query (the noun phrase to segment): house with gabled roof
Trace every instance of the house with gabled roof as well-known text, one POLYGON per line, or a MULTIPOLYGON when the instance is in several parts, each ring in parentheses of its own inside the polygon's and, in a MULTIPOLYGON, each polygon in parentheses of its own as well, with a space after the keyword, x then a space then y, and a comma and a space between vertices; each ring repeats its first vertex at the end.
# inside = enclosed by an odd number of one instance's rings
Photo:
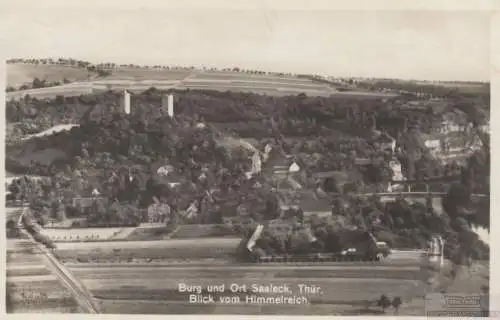
POLYGON ((268 154, 268 158, 263 165, 263 170, 267 170, 265 171, 275 173, 287 172, 288 168, 292 164, 293 158, 292 156, 286 154, 277 148, 273 148, 268 154))
POLYGON ((299 181, 299 178, 304 176, 304 172, 305 164, 300 161, 296 156, 284 154, 282 151, 276 149, 272 149, 269 153, 267 161, 263 163, 262 171, 266 174, 271 175, 278 180, 279 188, 301 189, 302 187, 299 181))
POLYGON ((158 164, 152 164, 151 167, 152 173, 158 182, 167 184, 171 187, 175 187, 183 182, 183 178, 182 177, 173 166, 161 164, 157 163, 158 164))

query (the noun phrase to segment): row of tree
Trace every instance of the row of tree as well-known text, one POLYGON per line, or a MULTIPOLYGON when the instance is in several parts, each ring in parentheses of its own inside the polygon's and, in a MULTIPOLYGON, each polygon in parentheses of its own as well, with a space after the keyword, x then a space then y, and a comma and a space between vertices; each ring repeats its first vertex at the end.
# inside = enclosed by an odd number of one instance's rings
MULTIPOLYGON (((382 203, 376 198, 361 201, 356 198, 339 198, 332 206, 332 216, 321 218, 314 216, 305 224, 300 222, 303 218, 303 212, 287 213, 282 217, 295 217, 296 227, 291 228, 270 227, 258 241, 256 245, 265 255, 288 254, 304 254, 314 252, 326 252, 331 253, 338 252, 350 245, 365 249, 370 243, 369 239, 362 240, 369 230, 378 240, 387 242, 391 247, 406 248, 426 248, 428 242, 433 234, 442 234, 446 241, 445 255, 455 261, 462 259, 462 263, 469 257, 480 260, 488 259, 489 255, 488 246, 482 242, 471 228, 471 223, 461 216, 450 216, 445 212, 435 212, 431 204, 426 205, 419 203, 410 204, 402 198, 392 202, 382 203), (344 231, 350 228, 358 231, 344 231)), ((285 220, 281 224, 292 226, 295 224, 285 220)), ((450 194, 447 198, 454 197, 450 194)))
POLYGON ((273 72, 250 69, 246 69, 237 67, 228 68, 206 67, 196 68, 193 66, 182 66, 152 65, 122 64, 118 64, 110 62, 103 62, 95 64, 87 61, 69 58, 60 58, 56 59, 52 58, 30 59, 16 58, 7 60, 7 64, 21 63, 49 65, 61 65, 84 68, 88 68, 90 66, 94 66, 99 69, 110 70, 110 69, 123 68, 152 69, 156 70, 160 69, 167 70, 192 70, 199 69, 204 71, 221 72, 245 73, 248 74, 271 75, 280 76, 295 76, 303 78, 321 78, 320 76, 314 75, 308 75, 288 73, 278 72, 273 72))
POLYGON ((11 86, 7 86, 6 91, 7 92, 11 92, 21 90, 36 89, 41 88, 52 87, 70 83, 70 81, 66 78, 65 77, 62 81, 58 81, 50 82, 45 79, 42 79, 42 80, 37 77, 35 77, 32 82, 31 84, 24 84, 20 86, 18 87, 20 88, 15 88, 11 86))
MULTIPOLYGON (((303 127, 305 119, 314 130, 326 125, 334 129, 338 124, 342 130, 355 126, 358 130, 364 127, 383 126, 391 135, 396 130, 404 131, 404 119, 422 124, 436 116, 422 112, 416 112, 399 108, 395 102, 378 99, 363 100, 337 96, 327 97, 308 97, 304 95, 281 97, 274 97, 248 93, 207 91, 203 90, 175 91, 177 116, 217 123, 239 123, 231 129, 241 130, 258 129, 254 136, 258 136, 259 132, 263 135, 268 135, 272 118, 285 136, 303 135, 309 131, 299 133, 297 126, 303 127), (333 123, 337 120, 346 124, 333 123)), ((40 100, 26 96, 23 100, 6 102, 6 116, 8 122, 19 122, 23 119, 42 119, 49 115, 47 126, 51 126, 53 122, 60 123, 62 118, 78 123, 90 107, 99 106, 98 110, 120 105, 120 93, 110 92, 76 97, 58 97, 54 99, 40 100)), ((163 92, 153 88, 141 94, 132 97, 133 112, 137 109, 159 108, 163 92)), ((159 109, 156 113, 143 115, 153 120, 158 113, 159 109)))

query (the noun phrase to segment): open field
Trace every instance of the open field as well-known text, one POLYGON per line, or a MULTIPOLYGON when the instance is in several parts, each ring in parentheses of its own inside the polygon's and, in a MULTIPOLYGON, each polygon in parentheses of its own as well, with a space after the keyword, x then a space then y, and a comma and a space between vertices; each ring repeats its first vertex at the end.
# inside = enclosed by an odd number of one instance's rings
POLYGON ((282 76, 270 74, 264 75, 241 73, 236 72, 212 71, 207 71, 203 72, 197 72, 193 78, 201 80, 206 79, 212 79, 221 81, 228 80, 250 80, 269 81, 289 83, 304 84, 310 84, 314 83, 312 80, 290 76, 284 75, 282 76))
MULTIPOLYGON (((231 72, 207 72, 196 70, 192 71, 184 70, 159 70, 139 68, 119 68, 114 70, 112 76, 90 80, 82 79, 70 84, 54 87, 12 92, 7 93, 7 99, 20 99, 26 94, 40 99, 55 97, 56 95, 71 96, 90 93, 96 90, 119 90, 144 91, 151 87, 165 90, 170 89, 189 89, 249 92, 278 96, 289 95, 296 95, 302 93, 313 96, 347 95, 351 97, 369 97, 388 96, 384 93, 355 91, 349 92, 339 92, 334 87, 308 80, 291 76, 259 75, 231 72)), ((15 65, 11 65, 16 73, 15 65)), ((50 69, 48 73, 54 73, 50 69)))
POLYGON ((196 224, 192 225, 183 225, 179 226, 176 230, 169 235, 169 239, 188 239, 199 238, 224 237, 237 237, 237 233, 230 227, 224 225, 210 224, 196 224))
POLYGON ((71 97, 89 94, 93 93, 93 88, 89 86, 87 87, 62 86, 52 87, 46 88, 25 90, 23 91, 10 92, 5 95, 8 100, 19 100, 23 98, 27 95, 40 100, 45 99, 52 99, 56 97, 56 96, 71 97))
POLYGON ((86 81, 94 75, 83 68, 82 68, 59 65, 48 65, 38 64, 40 65, 19 63, 11 64, 6 64, 7 85, 16 87, 25 84, 32 83, 33 79, 36 78, 50 82, 55 82, 57 81, 62 82, 65 78, 70 81, 86 81))
MULTIPOLYGON (((354 262, 317 265, 278 265, 232 264, 227 260, 228 264, 178 265, 83 263, 67 264, 73 275, 79 279, 97 299, 103 313, 146 313, 150 314, 211 312, 217 314, 244 313, 323 314, 360 312, 378 312, 365 310, 367 301, 377 299, 381 294, 400 295, 407 299, 422 294, 425 272, 420 271, 420 252, 397 252, 394 261, 383 264, 374 264, 354 262), (270 305, 234 304, 214 304, 204 305, 187 303, 187 294, 178 292, 179 282, 204 286, 215 284, 266 285, 272 283, 278 285, 287 284, 293 291, 290 295, 307 297, 308 305, 270 305), (321 286, 321 294, 299 293, 298 284, 321 286)), ((28 296, 27 292, 36 292, 34 309, 47 312, 79 312, 68 292, 58 286, 55 276, 42 266, 37 253, 27 254, 18 249, 26 244, 21 241, 10 241, 7 268, 8 285, 13 286, 11 290, 14 313, 30 309, 27 305, 20 302, 28 296)), ((181 252, 186 252, 186 258, 209 254, 213 258, 222 258, 220 247, 234 250, 240 239, 214 238, 201 241, 188 240, 138 241, 87 243, 63 243, 57 244, 68 254, 77 252, 87 256, 92 252, 123 255, 124 251, 134 250, 138 254, 150 255, 155 251, 163 256, 173 254, 177 259, 181 252)), ((224 292, 218 296, 238 296, 244 302, 245 294, 224 292)), ((265 297, 270 294, 260 294, 265 297)))
MULTIPOLYGON (((426 282, 430 274, 422 265, 415 252, 412 262, 404 264, 368 265, 361 263, 339 263, 335 265, 303 265, 299 267, 290 265, 245 265, 239 264, 203 266, 188 265, 170 266, 122 265, 86 264, 68 265, 72 271, 89 289, 99 302, 102 312, 141 313, 155 314, 168 313, 194 314, 199 313, 229 314, 234 313, 256 314, 260 313, 277 314, 351 314, 376 314, 380 312, 376 306, 366 307, 383 293, 392 297, 398 295, 402 297, 404 302, 399 315, 423 315, 425 306, 422 296, 430 290, 426 282), (205 304, 188 303, 187 293, 178 292, 178 283, 203 286, 214 284, 227 286, 233 283, 251 285, 287 284, 293 292, 288 295, 305 296, 309 303, 304 305, 258 305, 245 303, 245 298, 248 293, 232 293, 227 290, 221 293, 211 293, 217 302, 219 296, 236 296, 240 298, 240 303, 229 304, 225 303, 205 304), (321 287, 321 294, 301 293, 298 284, 315 285, 321 287)), ((397 260, 403 257, 410 258, 410 253, 397 253, 397 260)), ((462 292, 479 292, 476 284, 472 290, 462 292)), ((462 279, 462 286, 468 280, 462 279)), ((459 279, 466 277, 459 274, 459 279)), ((272 295, 263 293, 264 297, 272 295)))
POLYGON ((152 87, 154 87, 160 90, 167 90, 175 87, 181 83, 181 80, 140 80, 142 81, 134 80, 99 80, 91 83, 92 89, 95 91, 118 90, 127 90, 138 93, 142 92, 152 87))
MULTIPOLYGON (((187 302, 188 297, 187 293, 180 293, 177 287, 179 283, 195 284, 203 286, 210 285, 219 285, 224 284, 226 288, 235 283, 250 288, 253 284, 266 285, 271 282, 277 285, 288 285, 294 294, 300 295, 299 284, 315 285, 322 288, 323 295, 304 295, 313 303, 317 304, 322 303, 347 304, 358 301, 375 300, 383 293, 388 293, 395 295, 405 295, 419 284, 417 280, 365 279, 342 279, 338 278, 332 279, 317 278, 313 279, 283 279, 265 276, 256 279, 248 278, 229 278, 225 277, 209 279, 197 278, 180 278, 167 281, 163 279, 145 279, 139 274, 140 279, 128 279, 122 278, 83 280, 85 284, 98 299, 141 300, 151 300, 187 302)), ((228 289, 223 295, 232 295, 228 289)), ((244 300, 245 294, 239 296, 244 300)))
MULTIPOLYGON (((259 265, 237 264, 214 266, 207 265, 203 266, 148 266, 144 265, 140 266, 129 265, 125 266, 85 265, 75 265, 71 266, 74 275, 78 276, 87 274, 91 274, 97 278, 101 277, 105 280, 109 273, 116 272, 119 278, 129 278, 133 281, 140 281, 140 279, 133 279, 134 275, 145 274, 150 277, 164 278, 164 274, 175 273, 177 277, 171 280, 189 278, 196 274, 197 283, 209 282, 224 275, 223 281, 230 283, 234 282, 233 279, 239 279, 243 277, 250 279, 259 279, 262 275, 293 281, 298 278, 316 281, 315 278, 339 278, 335 280, 340 283, 346 279, 352 279, 355 283, 359 279, 367 279, 376 280, 387 278, 389 273, 392 280, 419 280, 421 275, 421 268, 417 265, 400 266, 396 265, 366 265, 361 263, 350 265, 305 265, 300 267, 285 265, 259 265)), ((163 286, 159 283, 153 285, 163 286)))
POLYGON ((6 221, 12 219, 17 222, 17 218, 18 220, 22 212, 22 208, 10 207, 9 208, 5 208, 6 221))
POLYGON ((24 313, 28 309, 32 311, 58 313, 67 312, 76 313, 80 312, 79 308, 76 304, 71 295, 59 282, 55 277, 51 278, 47 277, 15 277, 7 276, 6 287, 11 300, 10 312, 17 313, 24 313))
MULTIPOLYGON (((158 225, 150 225, 142 223, 139 227, 135 228, 124 237, 122 239, 130 241, 150 241, 166 239, 185 239, 202 238, 227 237, 238 237, 237 233, 232 228, 225 225, 213 224, 194 224, 180 225, 173 229, 162 224, 158 225)), ((113 237, 113 239, 117 239, 117 237, 113 237)))
POLYGON ((7 266, 7 277, 21 277, 42 276, 46 276, 51 275, 51 272, 42 265, 15 265, 13 266, 7 266))
POLYGON ((109 80, 132 80, 136 81, 147 80, 180 80, 184 79, 190 75, 194 71, 188 70, 180 70, 158 69, 134 68, 120 67, 111 70, 112 74, 102 79, 106 81, 109 80))
POLYGON ((59 95, 66 97, 78 96, 92 93, 94 89, 91 82, 82 83, 74 83, 65 85, 50 87, 35 89, 31 89, 19 91, 9 92, 6 93, 6 100, 17 100, 21 99, 27 95, 34 98, 41 99, 54 98, 59 95))
MULTIPOLYGON (((328 316, 339 315, 380 315, 383 313, 374 307, 367 309, 363 306, 324 304, 294 305, 247 305, 225 304, 210 304, 206 305, 198 304, 188 304, 180 302, 164 301, 166 302, 141 300, 100 300, 101 310, 107 313, 114 314, 126 311, 129 314, 137 314, 144 313, 144 310, 148 310, 148 314, 225 314, 230 315, 239 314, 258 315, 262 314, 273 315, 277 314, 282 315, 292 315, 297 316, 298 314, 309 315, 324 315, 328 316)), ((411 314, 412 315, 423 315, 423 306, 411 314)))
MULTIPOLYGON (((435 84, 433 84, 439 87, 451 88, 455 88, 462 92, 475 93, 481 93, 490 91, 490 87, 489 83, 471 83, 449 82, 440 82, 435 84)), ((423 81, 417 81, 414 83, 421 85, 430 85, 430 83, 423 81)))
MULTIPOLYGON (((71 267, 72 271, 89 289, 100 302, 102 312, 107 313, 114 313, 120 305, 121 313, 147 313, 151 314, 170 313, 192 313, 205 312, 221 314, 226 313, 272 313, 323 314, 335 312, 344 313, 364 307, 366 301, 377 299, 381 294, 400 295, 408 299, 423 294, 418 266, 408 267, 381 267, 377 268, 358 266, 305 266, 300 268, 289 266, 248 266, 233 265, 221 267, 163 267, 159 268, 139 267, 71 267), (204 286, 214 284, 228 286, 233 283, 251 285, 287 284, 292 292, 285 295, 306 297, 310 304, 300 306, 288 305, 254 305, 245 303, 245 295, 252 295, 250 288, 247 293, 232 293, 228 291, 213 294, 216 300, 221 296, 238 296, 242 304, 214 304, 204 305, 188 303, 188 295, 178 291, 178 283, 204 286), (299 284, 317 285, 321 287, 321 292, 317 294, 300 292, 299 284), (397 278, 392 276, 397 273, 397 278)), ((270 296, 273 294, 260 294, 260 296, 270 296)))
MULTIPOLYGON (((195 314, 201 312, 220 314, 242 313, 255 314, 259 313, 272 314, 375 314, 379 312, 375 305, 367 309, 368 302, 376 300, 381 294, 402 296, 407 310, 399 314, 423 315, 425 304, 417 302, 413 303, 412 298, 417 300, 427 291, 426 280, 430 274, 423 267, 420 251, 395 251, 394 256, 382 263, 368 263, 358 262, 293 265, 273 264, 235 264, 223 258, 224 249, 234 249, 240 239, 215 238, 201 240, 128 241, 120 242, 59 243, 59 255, 64 252, 68 255, 76 253, 89 257, 96 253, 103 256, 117 255, 127 257, 129 253, 151 257, 151 253, 178 258, 181 252, 187 252, 186 257, 193 258, 211 252, 212 258, 226 260, 225 264, 208 263, 202 264, 166 264, 114 263, 66 263, 67 267, 90 291, 97 300, 103 313, 157 314, 174 313, 195 314), (245 303, 247 293, 232 293, 228 291, 213 294, 216 300, 221 296, 238 296, 241 303, 194 304, 188 302, 188 295, 178 291, 178 283, 205 286, 213 284, 228 286, 232 283, 251 285, 287 284, 293 292, 285 295, 304 296, 309 304, 299 305, 258 305, 245 303), (317 294, 299 292, 298 284, 315 285, 321 287, 321 292, 317 294)), ((55 280, 53 275, 48 275, 44 268, 36 265, 36 254, 28 255, 19 252, 9 254, 7 271, 9 279, 16 279, 16 291, 34 289, 42 298, 49 297, 40 309, 56 312, 78 312, 77 307, 64 306, 55 310, 51 309, 54 301, 61 301, 65 304, 65 294, 58 290, 56 295, 50 295, 44 285, 52 284, 55 280)), ((20 241, 10 243, 10 250, 20 245, 20 241)), ((262 298, 273 294, 261 293, 262 298)), ((22 296, 16 293, 15 300, 22 296)), ((23 310, 20 304, 16 310, 23 310)))
POLYGON ((237 247, 241 240, 238 238, 204 238, 203 240, 195 239, 148 241, 123 241, 101 242, 91 242, 57 243, 57 254, 63 262, 69 262, 77 260, 82 262, 99 261, 124 261, 138 259, 180 259, 229 258, 234 256, 237 247))
POLYGON ((226 238, 218 237, 216 238, 204 238, 202 242, 198 239, 174 239, 167 241, 125 241, 103 242, 62 243, 58 246, 60 250, 91 250, 96 248, 107 249, 138 249, 142 248, 155 249, 162 249, 173 250, 178 249, 183 250, 192 248, 195 243, 198 249, 208 249, 214 247, 220 247, 224 248, 233 246, 234 249, 242 239, 238 238, 226 238))
MULTIPOLYGON (((36 78, 50 82, 61 82, 65 79, 71 82, 81 82, 91 80, 97 75, 83 68, 60 65, 52 65, 20 63, 9 63, 7 66, 7 85, 16 87, 25 84, 30 84, 36 78)), ((120 67, 112 70, 112 75, 98 78, 103 81, 124 80, 131 80, 135 81, 148 80, 181 80, 190 75, 192 71, 188 70, 161 70, 141 68, 120 67)))
POLYGON ((45 312, 58 313, 66 312, 73 313, 81 312, 79 308, 68 290, 62 286, 58 279, 50 270, 45 267, 42 255, 35 246, 26 240, 12 240, 7 240, 6 271, 6 282, 8 302, 7 307, 7 313, 45 312))
MULTIPOLYGON (((103 263, 107 264, 114 263, 122 264, 127 263, 135 265, 143 263, 147 265, 167 264, 190 263, 195 264, 201 261, 217 260, 221 264, 227 264, 235 260, 236 250, 242 239, 231 237, 209 237, 201 239, 195 238, 173 238, 168 239, 145 241, 102 241, 80 242, 65 242, 57 243, 57 255, 63 263, 103 263)), ((420 265, 421 259, 421 251, 395 251, 382 264, 405 266, 420 265)), ((361 262, 328 262, 332 265, 357 265, 361 262)), ((374 266, 369 261, 365 265, 374 266)))

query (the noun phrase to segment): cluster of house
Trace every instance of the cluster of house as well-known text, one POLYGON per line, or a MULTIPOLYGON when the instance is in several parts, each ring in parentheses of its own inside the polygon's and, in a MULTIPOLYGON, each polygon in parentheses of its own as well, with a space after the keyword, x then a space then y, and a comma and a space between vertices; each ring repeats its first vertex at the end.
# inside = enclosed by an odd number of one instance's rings
POLYGON ((481 147, 482 143, 480 138, 476 135, 472 133, 472 124, 464 125, 459 124, 448 121, 446 121, 441 131, 439 130, 437 134, 429 135, 425 141, 426 147, 430 150, 431 154, 438 156, 443 156, 477 150, 481 147))

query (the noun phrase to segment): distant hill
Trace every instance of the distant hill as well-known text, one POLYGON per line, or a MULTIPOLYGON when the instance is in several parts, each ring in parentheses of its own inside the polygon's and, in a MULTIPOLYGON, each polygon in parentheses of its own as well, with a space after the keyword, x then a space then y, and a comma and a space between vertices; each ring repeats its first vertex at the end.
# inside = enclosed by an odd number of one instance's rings
POLYGON ((11 86, 15 88, 25 84, 31 84, 35 78, 49 82, 59 82, 63 83, 65 79, 69 82, 82 81, 87 81, 95 77, 95 73, 90 72, 85 68, 75 67, 60 65, 51 65, 20 63, 9 64, 6 67, 7 86, 11 86))
POLYGON ((141 92, 151 87, 167 90, 171 89, 208 90, 242 92, 247 92, 277 96, 305 94, 309 96, 317 96, 346 95, 352 98, 358 98, 362 99, 395 96, 392 94, 362 90, 354 90, 346 91, 330 82, 322 82, 312 76, 304 76, 288 74, 235 69, 211 70, 180 67, 154 66, 120 65, 112 63, 105 63, 93 64, 88 62, 71 59, 14 59, 7 62, 7 100, 20 99, 26 94, 39 99, 52 98, 58 95, 69 97, 87 94, 91 91, 126 90, 141 92), (44 83, 38 86, 33 86, 35 78, 44 83))

